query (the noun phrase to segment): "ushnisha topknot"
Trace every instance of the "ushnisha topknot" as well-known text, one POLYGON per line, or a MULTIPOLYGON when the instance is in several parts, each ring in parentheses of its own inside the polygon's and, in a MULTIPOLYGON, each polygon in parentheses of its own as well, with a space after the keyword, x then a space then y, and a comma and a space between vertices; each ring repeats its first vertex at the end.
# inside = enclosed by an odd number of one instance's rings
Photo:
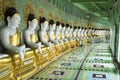
POLYGON ((69 27, 69 24, 66 24, 66 27, 69 27))
POLYGON ((71 24, 70 27, 71 28, 72 28, 71 24))
POLYGON ((60 22, 58 20, 56 23, 56 26, 59 26, 60 24, 60 22))
POLYGON ((74 30, 77 29, 77 26, 74 26, 74 30))
POLYGON ((41 17, 39 21, 40 23, 44 23, 46 20, 46 18, 45 17, 41 17))
POLYGON ((31 20, 35 19, 35 15, 33 14, 29 14, 28 17, 28 21, 33 21, 31 20))
POLYGON ((53 25, 55 23, 54 20, 51 19, 49 22, 49 25, 53 25))
POLYGON ((60 24, 62 25, 62 27, 66 26, 63 24, 65 23, 60 24))
POLYGON ((11 17, 15 14, 18 13, 16 9, 13 7, 9 7, 6 9, 5 16, 5 20, 6 24, 8 24, 7 19, 8 16, 11 17))

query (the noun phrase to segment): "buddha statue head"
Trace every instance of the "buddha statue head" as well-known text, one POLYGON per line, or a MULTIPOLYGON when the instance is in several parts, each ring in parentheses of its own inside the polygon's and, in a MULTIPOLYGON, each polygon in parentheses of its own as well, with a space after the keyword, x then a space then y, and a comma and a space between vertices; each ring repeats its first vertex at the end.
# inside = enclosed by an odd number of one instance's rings
POLYGON ((32 30, 35 30, 38 24, 38 22, 34 15, 35 14, 29 14, 27 24, 28 22, 28 28, 32 30))
POLYGON ((73 27, 71 25, 70 27, 70 33, 74 32, 73 31, 73 27))
POLYGON ((66 31, 69 31, 70 29, 70 28, 69 24, 66 24, 66 31))
POLYGON ((53 22, 55 21, 51 19, 49 22, 49 29, 50 31, 54 31, 56 26, 55 22, 53 22))
POLYGON ((63 33, 65 31, 65 27, 64 23, 60 24, 63 26, 61 26, 62 28, 63 33))
POLYGON ((41 17, 43 18, 40 18, 39 23, 40 21, 41 31, 46 31, 48 27, 48 22, 45 17, 41 17))
POLYGON ((78 26, 74 26, 74 33, 76 31, 77 27, 78 26))
POLYGON ((62 27, 61 28, 61 24, 58 20, 56 23, 56 31, 60 31, 62 27))
POLYGON ((77 32, 79 33, 81 29, 79 25, 78 27, 78 31, 77 32))
POLYGON ((19 27, 20 21, 20 16, 17 11, 14 7, 10 7, 8 8, 7 9, 5 15, 5 21, 8 26, 8 27, 15 28, 15 29, 19 27))

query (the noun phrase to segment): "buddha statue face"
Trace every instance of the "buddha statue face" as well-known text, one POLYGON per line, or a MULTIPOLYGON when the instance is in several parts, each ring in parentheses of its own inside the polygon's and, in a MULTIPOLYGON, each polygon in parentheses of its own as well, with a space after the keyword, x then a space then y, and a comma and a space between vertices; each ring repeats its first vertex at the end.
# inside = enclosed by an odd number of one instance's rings
POLYGON ((17 13, 12 16, 13 17, 8 16, 7 18, 8 26, 11 27, 18 28, 20 23, 20 15, 17 13))
POLYGON ((61 28, 61 23, 58 28, 59 32, 60 31, 62 27, 61 28))
POLYGON ((48 21, 45 21, 45 22, 41 24, 41 30, 46 31, 48 27, 48 21))
POLYGON ((54 20, 51 19, 49 22, 50 27, 50 31, 54 31, 56 26, 56 25, 54 21, 54 20))
POLYGON ((65 25, 63 28, 63 31, 65 31, 65 25))
POLYGON ((50 26, 50 30, 53 31, 55 30, 56 24, 54 24, 50 26))
POLYGON ((67 30, 70 31, 70 27, 68 27, 67 30))
POLYGON ((71 32, 73 32, 73 28, 71 28, 71 32))
POLYGON ((38 24, 38 23, 37 19, 33 19, 32 21, 29 21, 29 27, 33 30, 35 30, 38 24))
POLYGON ((56 24, 53 24, 52 29, 53 30, 55 30, 56 24))

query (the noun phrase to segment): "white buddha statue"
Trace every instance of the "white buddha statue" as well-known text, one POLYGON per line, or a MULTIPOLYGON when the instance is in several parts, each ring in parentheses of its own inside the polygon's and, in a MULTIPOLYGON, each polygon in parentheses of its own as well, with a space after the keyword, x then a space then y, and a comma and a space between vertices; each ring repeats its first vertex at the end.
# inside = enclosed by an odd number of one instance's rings
POLYGON ((20 22, 20 18, 21 19, 19 14, 18 13, 15 8, 11 7, 6 11, 6 16, 5 16, 7 24, 6 26, 2 28, 0 32, 0 36, 1 42, 4 48, 9 51, 15 53, 19 53, 21 61, 22 59, 23 61, 24 57, 25 51, 29 49, 27 48, 26 48, 24 44, 22 46, 21 43, 21 36, 16 36, 21 33, 19 32, 18 31, 19 26, 20 22))
POLYGON ((50 20, 49 23, 49 29, 48 33, 49 39, 52 43, 57 44, 59 43, 55 40, 55 35, 54 31, 56 26, 55 22, 52 20, 50 20))
POLYGON ((77 30, 77 26, 75 26, 74 29, 73 34, 74 40, 75 40, 77 36, 76 37, 77 30))
POLYGON ((49 47, 51 48, 49 49, 52 49, 52 45, 49 41, 47 30, 48 28, 48 22, 45 17, 42 17, 40 20, 40 27, 41 25, 40 29, 41 28, 39 32, 39 37, 41 42, 45 45, 49 47))
POLYGON ((34 48, 38 48, 40 54, 41 53, 42 53, 41 47, 44 45, 41 45, 41 42, 38 42, 38 35, 36 30, 35 30, 38 24, 38 22, 34 15, 35 14, 29 14, 27 24, 28 22, 28 26, 24 33, 24 37, 26 45, 31 48, 34 49, 34 48))
POLYGON ((68 38, 70 29, 69 24, 66 24, 65 33, 65 41, 68 41, 68 38))
POLYGON ((73 33, 72 35, 73 29, 72 25, 71 27, 70 25, 70 40, 74 39, 73 38, 73 33))
POLYGON ((61 42, 60 39, 61 41, 61 37, 60 30, 62 29, 61 24, 58 20, 56 23, 56 24, 55 37, 56 35, 56 41, 60 43, 61 42))
POLYGON ((82 35, 81 33, 82 37, 83 41, 84 39, 85 35, 84 37, 85 29, 86 28, 82 28, 82 35))
POLYGON ((61 37, 61 42, 64 42, 65 38, 65 27, 64 23, 62 23, 62 27, 60 31, 61 37))

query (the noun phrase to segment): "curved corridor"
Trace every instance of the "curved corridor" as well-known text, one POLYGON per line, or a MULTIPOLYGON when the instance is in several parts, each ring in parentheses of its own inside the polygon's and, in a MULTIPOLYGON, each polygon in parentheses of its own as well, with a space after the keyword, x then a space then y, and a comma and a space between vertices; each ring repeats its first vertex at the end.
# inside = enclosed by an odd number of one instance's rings
POLYGON ((31 80, 119 80, 119 75, 117 69, 114 64, 113 61, 111 51, 110 53, 109 43, 97 43, 95 44, 90 44, 83 47, 79 47, 75 49, 72 51, 67 52, 66 54, 55 61, 39 72, 35 74, 35 75, 28 79, 31 80))

